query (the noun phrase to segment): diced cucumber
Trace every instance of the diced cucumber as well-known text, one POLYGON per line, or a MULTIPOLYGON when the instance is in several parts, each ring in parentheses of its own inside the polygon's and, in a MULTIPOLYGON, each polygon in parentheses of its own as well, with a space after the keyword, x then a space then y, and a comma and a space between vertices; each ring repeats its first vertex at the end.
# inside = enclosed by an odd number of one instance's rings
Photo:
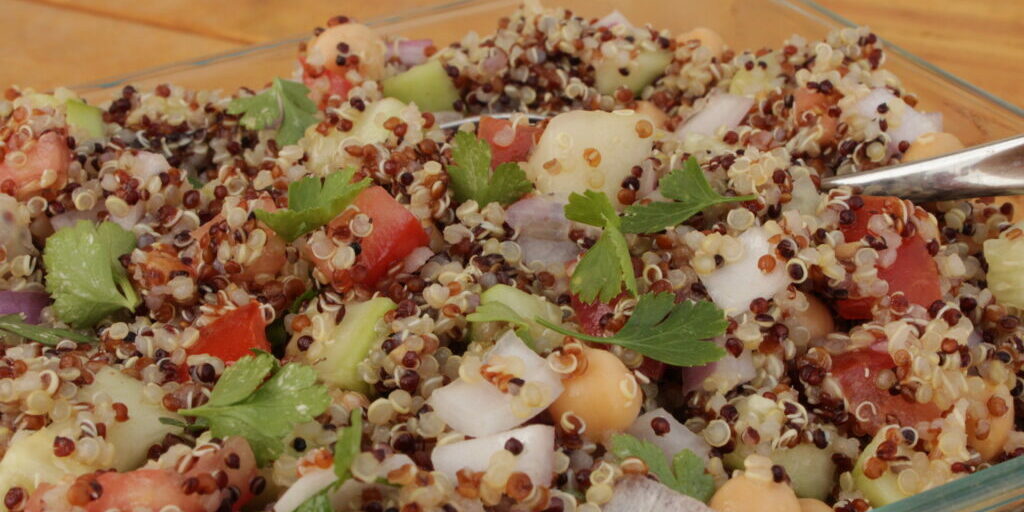
MULTIPOLYGON (((860 490, 873 507, 878 508, 903 499, 910 496, 900 489, 898 483, 898 475, 888 468, 879 478, 873 479, 864 474, 864 466, 869 458, 874 457, 878 447, 886 438, 886 433, 895 425, 879 430, 875 437, 864 450, 858 459, 852 473, 856 488, 860 490)), ((897 452, 897 456, 906 456, 910 455, 906 447, 899 445, 897 452)))
MULTIPOLYGON (((556 324, 561 324, 562 316, 561 309, 541 296, 533 295, 508 285, 497 284, 484 291, 480 296, 480 304, 499 303, 509 308, 529 323, 528 331, 536 349, 542 350, 553 348, 562 338, 534 320, 539 317, 556 324)), ((472 323, 470 333, 474 340, 480 340, 482 333, 488 330, 485 323, 472 323)))
POLYGON ((127 407, 129 419, 123 422, 114 422, 107 426, 107 439, 115 448, 111 466, 120 471, 126 471, 135 469, 144 463, 150 446, 162 442, 166 434, 180 431, 178 427, 161 423, 160 418, 164 417, 184 421, 182 417, 165 409, 161 404, 150 401, 145 398, 143 383, 107 366, 95 373, 94 382, 81 390, 83 398, 90 399, 96 394, 102 392, 110 396, 113 401, 122 403, 127 407))
MULTIPOLYGON (((827 449, 820 449, 810 444, 801 444, 791 448, 777 448, 766 454, 774 464, 784 467, 791 480, 791 486, 798 497, 824 500, 831 492, 835 477, 836 468, 831 458, 832 451, 827 449)), ((741 442, 737 444, 733 451, 723 456, 723 464, 730 469, 744 469, 746 457, 755 452, 751 446, 741 442)))
POLYGON ((315 339, 313 343, 322 345, 297 353, 311 359, 311 354, 315 354, 315 360, 308 361, 317 371, 323 381, 337 386, 343 389, 358 391, 368 395, 371 387, 360 377, 358 366, 367 356, 372 347, 382 341, 386 333, 382 320, 385 314, 398 306, 391 300, 382 296, 365 302, 347 304, 343 321, 330 329, 325 339, 315 339))
POLYGON ((82 101, 77 99, 69 99, 65 102, 66 110, 67 122, 72 131, 72 135, 78 139, 85 140, 102 139, 105 133, 105 127, 102 115, 102 110, 96 107, 88 105, 82 101))
POLYGON ((642 51, 623 68, 618 63, 611 59, 604 59, 595 65, 595 86, 600 93, 610 95, 620 88, 625 87, 632 91, 635 95, 640 93, 646 86, 651 84, 658 78, 664 75, 666 68, 672 60, 672 53, 665 51, 642 51), (624 76, 620 69, 625 69, 628 73, 624 76))
POLYGON ((459 93, 440 61, 432 60, 426 63, 413 67, 404 72, 381 81, 384 96, 395 98, 407 103, 414 103, 423 111, 435 112, 453 110, 453 105, 459 98, 459 93))
POLYGON ((93 466, 83 464, 73 457, 58 457, 54 454, 53 445, 55 437, 64 431, 70 431, 72 426, 69 421, 58 424, 53 424, 26 436, 18 438, 9 446, 0 463, 0 496, 5 496, 11 487, 20 487, 29 492, 33 491, 41 483, 55 483, 67 475, 76 476, 100 469, 102 466, 98 460, 97 465, 93 466))

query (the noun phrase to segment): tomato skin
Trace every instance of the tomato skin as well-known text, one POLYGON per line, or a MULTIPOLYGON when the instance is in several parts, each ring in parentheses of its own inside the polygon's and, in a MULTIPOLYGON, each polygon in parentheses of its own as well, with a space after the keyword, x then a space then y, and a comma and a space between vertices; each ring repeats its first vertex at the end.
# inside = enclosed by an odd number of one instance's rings
POLYGON ((384 276, 392 265, 402 260, 413 250, 419 247, 428 245, 429 239, 419 220, 403 205, 396 200, 384 189, 376 185, 365 190, 352 203, 371 218, 373 229, 370 235, 360 240, 360 250, 355 264, 365 267, 365 273, 357 281, 370 287, 384 276))
POLYGON ((619 300, 618 296, 609 303, 597 301, 590 303, 586 303, 579 299, 574 293, 571 297, 571 305, 576 315, 576 321, 580 326, 583 333, 592 336, 607 336, 613 334, 601 325, 601 319, 607 315, 614 312, 614 304, 619 300))
MULTIPOLYGON (((878 277, 889 283, 889 295, 902 292, 910 303, 928 308, 934 302, 942 298, 937 265, 930 253, 924 240, 918 235, 903 239, 894 262, 890 266, 878 268, 878 277)), ((860 240, 868 234, 868 223, 871 216, 882 213, 897 213, 901 207, 899 199, 894 197, 863 196, 865 206, 855 211, 855 219, 853 223, 841 226, 847 242, 860 240)), ((871 310, 877 299, 870 297, 854 297, 836 301, 837 312, 841 317, 852 320, 863 320, 872 318, 871 310)))
POLYGON ((873 435, 882 427, 890 423, 886 418, 894 420, 902 426, 915 426, 918 422, 935 420, 942 413, 934 404, 907 401, 902 395, 892 395, 886 390, 879 389, 874 382, 879 372, 897 367, 888 353, 868 348, 856 350, 832 356, 831 375, 837 379, 849 406, 847 411, 851 416, 866 433, 873 435), (873 415, 864 411, 863 415, 868 417, 863 421, 856 418, 857 407, 864 402, 873 402, 878 413, 873 415))
POLYGON ((512 121, 504 119, 498 119, 484 116, 480 121, 477 136, 488 142, 492 152, 492 169, 505 162, 522 162, 527 160, 534 146, 539 139, 542 132, 541 128, 523 123, 514 127, 515 133, 514 137, 510 144, 502 146, 495 142, 495 137, 507 127, 512 127, 512 121))
MULTIPOLYGON (((56 132, 51 131, 43 134, 30 146, 22 152, 26 161, 17 167, 6 157, 0 157, 0 191, 7 191, 23 202, 44 190, 39 181, 45 171, 50 170, 56 173, 55 181, 45 188, 49 190, 58 190, 67 184, 68 170, 72 157, 67 138, 56 132)), ((1 141, 9 145, 7 149, 8 153, 20 150, 28 144, 18 144, 13 136, 1 141)))
POLYGON ((299 60, 303 70, 302 81, 310 90, 310 96, 322 110, 326 105, 327 99, 333 95, 337 95, 342 101, 346 100, 349 92, 354 86, 344 78, 345 68, 337 71, 330 69, 316 70, 306 63, 305 59, 300 57, 299 60))
POLYGON ((226 363, 231 363, 247 355, 251 355, 253 348, 269 352, 271 348, 265 334, 265 321, 259 303, 255 301, 231 311, 209 324, 201 328, 198 341, 187 350, 188 354, 207 354, 218 357, 226 363))
POLYGON ((174 505, 184 512, 205 512, 198 494, 185 495, 181 489, 184 476, 171 473, 163 469, 141 469, 125 473, 110 472, 99 475, 95 480, 104 490, 100 498, 89 503, 85 508, 86 512, 103 512, 114 509, 130 510, 136 507, 157 505, 174 505))

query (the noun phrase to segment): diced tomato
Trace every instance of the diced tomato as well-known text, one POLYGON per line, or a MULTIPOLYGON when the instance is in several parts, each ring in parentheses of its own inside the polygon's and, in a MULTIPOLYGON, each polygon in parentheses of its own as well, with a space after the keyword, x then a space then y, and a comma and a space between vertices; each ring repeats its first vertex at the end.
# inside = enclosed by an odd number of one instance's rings
POLYGON ((300 63, 303 69, 303 82, 310 90, 310 97, 313 101, 317 102, 320 108, 324 107, 328 98, 332 95, 336 95, 346 101, 349 92, 352 88, 352 84, 345 79, 343 74, 345 70, 336 71, 330 69, 316 70, 307 64, 304 59, 300 57, 300 63))
POLYGON ((226 363, 231 363, 247 355, 251 355, 253 348, 270 352, 271 348, 265 334, 265 321, 258 302, 255 301, 227 313, 213 322, 201 328, 198 341, 186 351, 190 354, 207 354, 218 357, 226 363))
POLYGON ((885 213, 890 214, 895 214, 900 212, 902 208, 900 199, 895 197, 887 196, 860 196, 864 203, 862 207, 853 211, 854 215, 854 221, 849 224, 841 224, 840 229, 843 233, 847 242, 858 241, 868 234, 868 224, 871 217, 877 214, 885 213))
POLYGON ((614 312, 614 306, 623 295, 615 298, 609 303, 604 303, 596 300, 592 303, 586 303, 581 301, 576 295, 571 295, 571 305, 576 315, 576 321, 580 326, 583 333, 593 336, 607 336, 611 334, 601 323, 602 318, 614 312))
POLYGON ((219 449, 206 450, 185 473, 180 473, 174 468, 149 468, 120 473, 115 471, 98 472, 67 479, 58 485, 46 484, 39 486, 27 502, 25 512, 73 510, 67 497, 77 485, 102 490, 96 498, 75 509, 87 512, 104 512, 112 510, 161 510, 170 505, 183 512, 211 512, 223 510, 239 511, 253 496, 250 483, 257 473, 255 458, 248 442, 239 437, 229 437, 219 449), (232 496, 236 498, 229 509, 223 506, 232 496), (227 477, 224 486, 218 485, 220 474, 227 477), (204 492, 188 491, 194 485, 203 488, 204 492), (187 483, 194 478, 194 484, 187 483))
POLYGON ((428 235, 417 218, 403 205, 396 200, 384 189, 376 185, 365 190, 352 203, 371 218, 373 228, 371 234, 360 241, 360 249, 356 263, 367 270, 359 282, 371 286, 384 276, 392 265, 402 260, 415 248, 427 245, 429 241, 428 235))
POLYGON ((492 168, 506 162, 522 162, 527 160, 532 149, 543 131, 541 128, 524 123, 514 126, 510 120, 483 117, 479 123, 478 136, 489 143, 492 153, 492 168), (508 131, 513 131, 511 137, 508 131))
POLYGON ((908 400, 901 395, 893 395, 887 390, 879 389, 875 382, 879 372, 897 367, 888 353, 870 349, 861 349, 837 355, 832 357, 831 373, 837 380, 847 401, 848 407, 847 411, 865 432, 872 435, 885 425, 896 423, 902 426, 915 426, 918 422, 935 420, 942 412, 932 403, 921 403, 908 400), (868 401, 874 406, 859 406, 868 401), (857 419, 858 411, 863 420, 857 419))
MULTIPOLYGON (((925 242, 918 234, 908 238, 903 239, 895 260, 890 266, 878 269, 878 276, 888 282, 890 295, 901 291, 910 303, 926 307, 942 297, 937 265, 929 252, 925 242)), ((855 219, 853 223, 841 226, 847 241, 856 241, 868 234, 868 222, 872 215, 883 213, 897 213, 901 207, 899 199, 894 197, 863 196, 865 206, 855 211, 855 219)), ((866 297, 854 297, 836 301, 837 313, 844 318, 854 320, 871 319, 871 310, 877 299, 866 297)))
POLYGON ((0 156, 0 193, 7 193, 21 200, 29 199, 45 189, 54 190, 64 187, 67 182, 68 170, 72 155, 66 137, 50 130, 34 141, 17 141, 15 135, 9 138, 6 158, 0 156), (25 161, 15 166, 13 154, 20 149, 25 161), (41 181, 47 171, 54 172, 52 181, 46 178, 48 183, 44 187, 41 181))
POLYGON ((805 87, 794 90, 794 106, 798 121, 803 122, 805 112, 811 112, 817 116, 817 123, 823 130, 817 140, 822 144, 834 142, 838 125, 838 119, 828 114, 829 108, 833 105, 839 96, 832 94, 823 94, 805 87))

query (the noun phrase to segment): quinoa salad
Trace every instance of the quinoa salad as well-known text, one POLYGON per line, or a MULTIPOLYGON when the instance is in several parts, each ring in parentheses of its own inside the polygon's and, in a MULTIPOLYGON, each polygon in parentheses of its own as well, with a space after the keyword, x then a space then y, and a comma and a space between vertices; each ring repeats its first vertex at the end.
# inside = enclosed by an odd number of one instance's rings
POLYGON ((330 19, 298 47, 294 72, 254 90, 200 91, 167 84, 144 90, 128 86, 106 103, 90 104, 68 88, 45 92, 10 86, 0 94, 0 495, 10 511, 315 512, 539 511, 862 512, 895 502, 1023 454, 1024 204, 1013 196, 927 204, 820 187, 821 178, 937 156, 964 146, 885 66, 886 52, 868 28, 837 30, 821 41, 794 36, 772 48, 740 50, 706 27, 680 34, 634 24, 616 11, 599 20, 529 1, 485 35, 470 33, 451 45, 381 35, 345 15, 330 19))

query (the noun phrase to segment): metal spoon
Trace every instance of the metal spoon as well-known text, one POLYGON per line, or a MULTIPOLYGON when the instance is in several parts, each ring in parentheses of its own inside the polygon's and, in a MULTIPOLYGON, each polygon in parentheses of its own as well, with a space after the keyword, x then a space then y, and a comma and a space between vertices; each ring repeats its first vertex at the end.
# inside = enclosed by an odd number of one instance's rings
MULTIPOLYGON (((892 166, 881 169, 823 178, 820 185, 826 189, 848 186, 864 194, 891 195, 919 202, 950 200, 1005 195, 1024 195, 1024 134, 925 160, 892 166)), ((549 118, 542 114, 522 113, 494 113, 486 116, 502 119, 523 116, 532 123, 549 118)), ((474 116, 439 124, 442 129, 456 129, 466 123, 478 123, 483 116, 474 116)))
POLYGON ((865 194, 891 195, 919 202, 936 201, 1005 195, 1024 195, 1024 134, 929 159, 875 170, 825 178, 820 182, 823 188, 849 186, 865 194))

